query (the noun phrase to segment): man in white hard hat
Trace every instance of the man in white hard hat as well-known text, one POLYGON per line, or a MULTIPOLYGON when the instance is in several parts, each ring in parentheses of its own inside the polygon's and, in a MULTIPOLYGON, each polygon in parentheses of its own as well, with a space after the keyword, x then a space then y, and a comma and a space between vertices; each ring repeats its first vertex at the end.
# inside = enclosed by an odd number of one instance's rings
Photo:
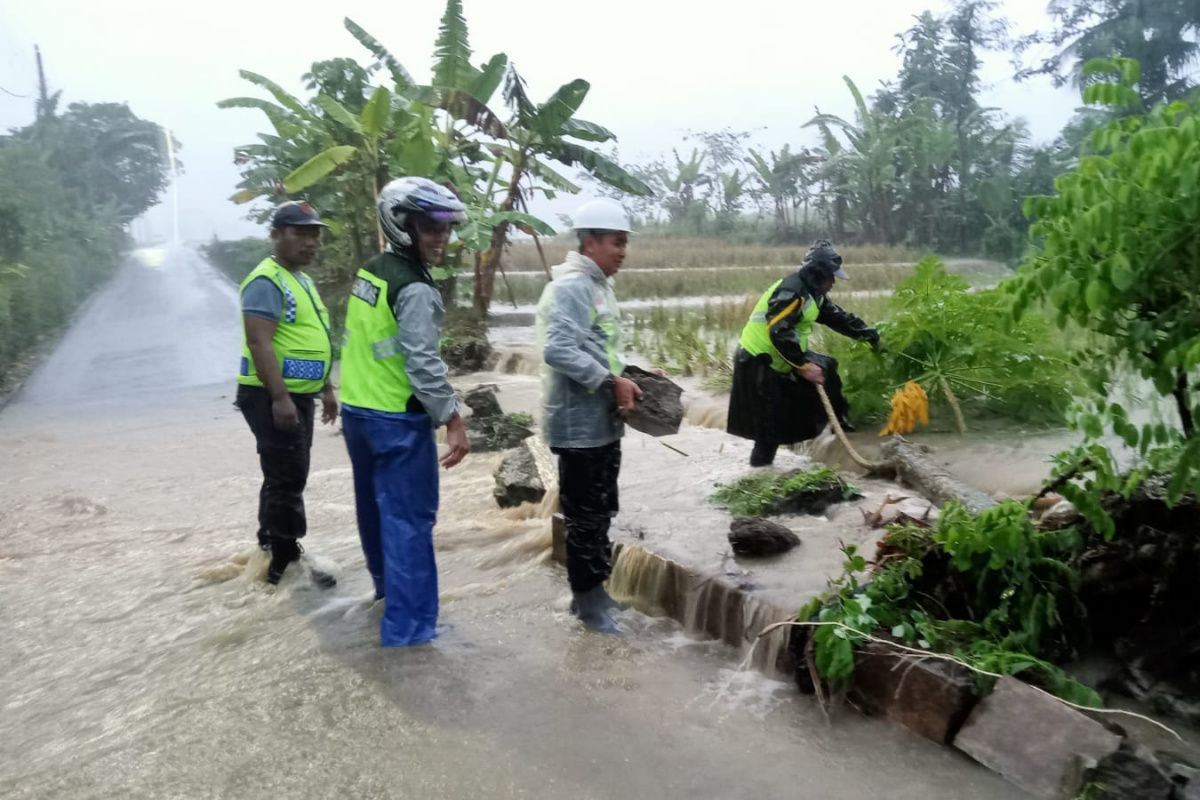
POLYGON ((542 293, 537 312, 538 339, 543 361, 543 433, 548 446, 559 458, 560 502, 567 529, 566 544, 568 579, 574 598, 572 609, 589 629, 607 633, 621 632, 611 614, 621 608, 607 593, 603 585, 611 573, 609 525, 618 508, 617 489, 624 425, 621 414, 632 409, 642 392, 634 382, 621 376, 624 366, 619 347, 619 311, 611 280, 622 266, 631 229, 629 217, 617 201, 600 198, 581 205, 574 216, 573 227, 579 242, 578 251, 568 252, 565 262, 552 269, 552 280, 542 293))

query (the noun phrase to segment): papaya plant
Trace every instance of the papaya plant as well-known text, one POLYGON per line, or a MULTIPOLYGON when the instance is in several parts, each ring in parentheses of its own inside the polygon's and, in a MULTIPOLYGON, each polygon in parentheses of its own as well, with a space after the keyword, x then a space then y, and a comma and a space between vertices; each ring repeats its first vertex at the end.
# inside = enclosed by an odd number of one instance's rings
POLYGON ((1104 532, 1112 534, 1112 526, 1100 509, 1098 494, 1107 491, 1131 492, 1144 475, 1154 472, 1169 474, 1168 501, 1175 502, 1186 492, 1200 492, 1200 437, 1196 437, 1196 369, 1200 364, 1200 237, 1200 110, 1195 103, 1179 101, 1157 107, 1143 114, 1129 114, 1140 105, 1138 63, 1125 59, 1089 61, 1084 71, 1089 80, 1083 94, 1085 102, 1123 114, 1093 133, 1088 152, 1075 169, 1056 180, 1056 195, 1028 198, 1025 212, 1036 221, 1031 230, 1038 246, 1026 260, 1011 288, 1014 312, 1018 316, 1040 305, 1050 308, 1060 327, 1075 325, 1092 335, 1077 361, 1087 369, 1091 391, 1075 421, 1086 437, 1082 446, 1059 457, 1059 475, 1078 474, 1083 482, 1067 483, 1062 489, 1104 532), (1173 406, 1175 419, 1154 419, 1136 425, 1129 410, 1114 399, 1113 388, 1120 376, 1132 373, 1173 406), (1107 438, 1110 433, 1139 455, 1140 464, 1124 475, 1107 438))

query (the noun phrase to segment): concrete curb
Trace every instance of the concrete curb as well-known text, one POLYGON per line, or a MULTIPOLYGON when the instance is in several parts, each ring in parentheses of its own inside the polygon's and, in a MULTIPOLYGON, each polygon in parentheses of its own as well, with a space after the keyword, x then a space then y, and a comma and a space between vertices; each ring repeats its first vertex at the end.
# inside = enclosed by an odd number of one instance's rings
MULTIPOLYGON (((1109 783, 1111 775, 1103 770, 1125 759, 1145 771, 1167 774, 1152 754, 1136 747, 1130 738, 1085 713, 1061 703, 1012 677, 1000 678, 992 692, 981 698, 970 670, 943 660, 913 658, 884 644, 869 643, 856 652, 856 678, 848 697, 862 712, 885 717, 934 742, 957 749, 1035 797, 1047 800, 1071 800, 1087 789, 1090 797, 1114 799, 1129 796, 1109 783)), ((633 543, 616 543, 609 592, 646 615, 673 618, 689 632, 723 641, 748 656, 747 665, 773 678, 792 678, 796 668, 788 648, 792 628, 783 627, 757 643, 758 635, 767 625, 794 618, 796 610, 770 604, 746 590, 713 576, 706 576, 633 543)), ((1174 800, 1200 796, 1200 779, 1191 780, 1179 770, 1174 770, 1162 793, 1138 794, 1138 800, 1174 800)), ((552 516, 552 559, 565 562, 565 526, 561 513, 552 516)))

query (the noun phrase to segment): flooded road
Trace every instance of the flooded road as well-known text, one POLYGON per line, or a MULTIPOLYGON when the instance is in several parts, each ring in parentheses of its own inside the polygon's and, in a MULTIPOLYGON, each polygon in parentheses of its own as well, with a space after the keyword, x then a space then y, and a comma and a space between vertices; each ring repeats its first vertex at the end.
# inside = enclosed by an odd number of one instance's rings
MULTIPOLYGON (((436 536, 446 631, 434 645, 398 651, 378 648, 379 614, 358 546, 348 459, 337 428, 318 429, 308 491, 308 555, 340 577, 333 591, 317 590, 301 570, 290 570, 277 590, 260 580, 265 564, 253 545, 258 469, 252 438, 231 402, 239 341, 234 293, 189 250, 134 260, 89 305, 59 348, 0 417, 0 795, 6 798, 329 798, 677 798, 1014 798, 1021 793, 962 756, 917 738, 902 729, 843 710, 829 727, 813 702, 785 684, 737 670, 739 656, 722 644, 692 640, 671 622, 628 613, 629 636, 617 640, 588 633, 569 615, 565 573, 549 560, 548 523, 526 508, 500 513, 490 495, 497 454, 476 455, 443 476, 442 511, 436 536)), ((510 376, 512 398, 535 397, 535 378, 510 376)), ((469 376, 457 382, 461 389, 491 376, 469 376)))

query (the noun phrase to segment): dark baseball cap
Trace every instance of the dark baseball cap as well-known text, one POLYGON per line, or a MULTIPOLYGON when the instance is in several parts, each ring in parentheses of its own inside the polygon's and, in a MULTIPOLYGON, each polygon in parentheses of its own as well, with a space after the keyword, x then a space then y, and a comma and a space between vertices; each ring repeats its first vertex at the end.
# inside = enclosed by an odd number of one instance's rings
POLYGON ((312 226, 329 227, 321 221, 316 211, 309 203, 303 201, 289 201, 279 205, 274 212, 271 225, 274 229, 289 226, 312 226))

